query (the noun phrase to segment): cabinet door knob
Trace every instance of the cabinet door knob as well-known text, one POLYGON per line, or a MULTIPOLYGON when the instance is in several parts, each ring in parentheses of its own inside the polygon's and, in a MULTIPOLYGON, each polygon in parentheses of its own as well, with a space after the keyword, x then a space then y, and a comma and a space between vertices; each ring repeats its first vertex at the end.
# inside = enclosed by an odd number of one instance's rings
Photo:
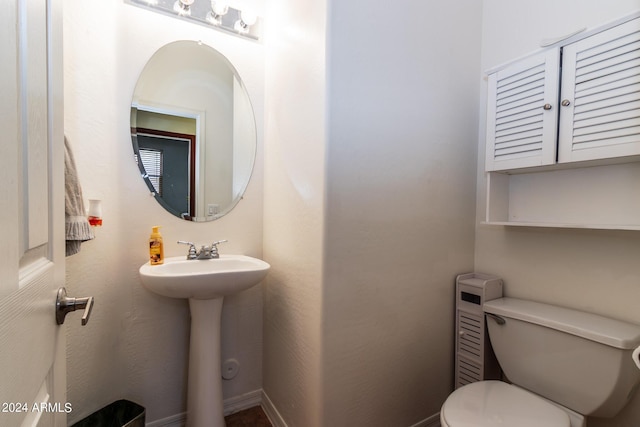
POLYGON ((561 103, 562 106, 566 106, 565 107, 570 105, 571 103, 568 99, 564 99, 561 103))
POLYGON ((546 110, 550 110, 552 109, 552 105, 547 103, 548 104, 544 104, 543 109, 546 110))

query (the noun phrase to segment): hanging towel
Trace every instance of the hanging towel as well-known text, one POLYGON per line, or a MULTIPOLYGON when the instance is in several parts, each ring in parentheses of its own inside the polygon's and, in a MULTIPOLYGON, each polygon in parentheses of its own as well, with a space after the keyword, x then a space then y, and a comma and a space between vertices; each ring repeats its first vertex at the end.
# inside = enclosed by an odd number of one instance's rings
POLYGON ((78 178, 74 159, 69 142, 65 136, 64 142, 65 144, 65 228, 66 250, 66 256, 72 255, 80 251, 80 247, 82 242, 93 239, 94 235, 86 216, 85 211, 81 187, 78 178))

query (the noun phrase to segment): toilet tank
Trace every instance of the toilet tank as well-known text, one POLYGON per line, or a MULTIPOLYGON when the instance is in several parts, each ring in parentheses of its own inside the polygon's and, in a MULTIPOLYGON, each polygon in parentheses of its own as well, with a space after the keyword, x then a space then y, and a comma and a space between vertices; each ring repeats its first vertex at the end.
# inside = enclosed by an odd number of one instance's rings
POLYGON ((622 409, 632 396, 640 381, 640 371, 633 362, 632 351, 640 345, 640 326, 588 313, 556 306, 511 298, 501 298, 487 302, 483 306, 487 319, 490 340, 500 365, 509 381, 521 387, 582 414, 605 418, 612 417, 622 409))

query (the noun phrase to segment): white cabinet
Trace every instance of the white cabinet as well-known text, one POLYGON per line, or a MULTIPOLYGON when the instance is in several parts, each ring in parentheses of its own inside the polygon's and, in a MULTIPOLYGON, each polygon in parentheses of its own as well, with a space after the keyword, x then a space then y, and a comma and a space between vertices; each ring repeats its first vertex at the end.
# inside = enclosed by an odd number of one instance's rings
POLYGON ((640 155, 640 17, 564 45, 548 49, 507 66, 488 76, 487 132, 486 171, 502 171, 539 166, 640 155))
POLYGON ((602 28, 590 30, 559 42, 554 46, 490 72, 488 79, 487 132, 485 169, 487 174, 486 224, 553 227, 640 230, 640 200, 638 189, 640 182, 640 12, 602 28))

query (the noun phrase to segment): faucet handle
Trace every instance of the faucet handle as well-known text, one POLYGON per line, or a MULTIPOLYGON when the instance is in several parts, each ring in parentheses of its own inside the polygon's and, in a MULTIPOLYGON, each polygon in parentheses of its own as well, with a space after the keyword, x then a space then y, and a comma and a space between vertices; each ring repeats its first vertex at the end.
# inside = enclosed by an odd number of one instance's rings
POLYGON ((219 258, 219 254, 217 245, 221 243, 223 243, 229 241, 225 239, 223 240, 217 241, 212 243, 211 246, 210 250, 211 258, 219 258))
POLYGON ((178 244, 182 244, 189 245, 189 251, 187 257, 189 260, 198 258, 197 257, 197 251, 195 247, 194 243, 185 241, 177 241, 178 244))

